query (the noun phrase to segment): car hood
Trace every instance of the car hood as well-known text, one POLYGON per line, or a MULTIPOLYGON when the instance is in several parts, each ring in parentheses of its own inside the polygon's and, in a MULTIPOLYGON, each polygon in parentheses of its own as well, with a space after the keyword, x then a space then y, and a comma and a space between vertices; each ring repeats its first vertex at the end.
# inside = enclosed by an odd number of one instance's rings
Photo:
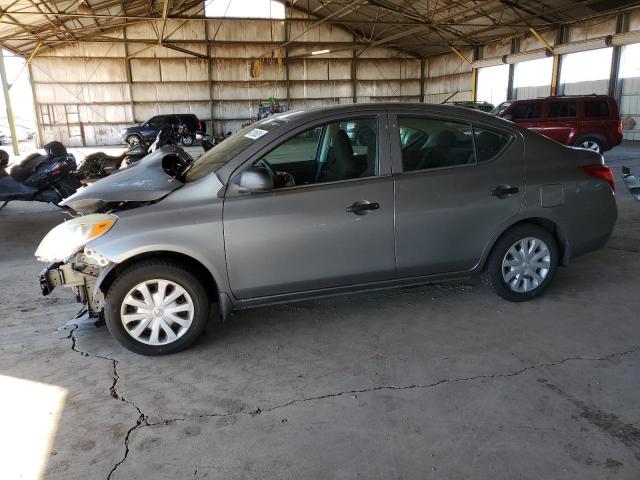
POLYGON ((191 157, 179 147, 170 145, 154 151, 135 164, 115 172, 111 175, 81 189, 61 202, 60 205, 71 208, 79 213, 87 213, 94 212, 107 203, 116 202, 147 202, 156 201, 185 184, 163 171, 163 158, 170 154, 177 155, 191 162, 191 157))

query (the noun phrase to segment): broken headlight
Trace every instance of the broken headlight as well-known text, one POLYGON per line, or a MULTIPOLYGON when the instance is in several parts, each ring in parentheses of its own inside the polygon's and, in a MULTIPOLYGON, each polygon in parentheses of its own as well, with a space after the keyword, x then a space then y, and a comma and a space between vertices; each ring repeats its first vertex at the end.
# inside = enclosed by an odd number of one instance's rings
POLYGON ((108 232, 117 221, 117 216, 108 214, 92 214, 72 219, 57 226, 48 233, 41 242, 36 251, 35 255, 39 261, 48 262, 56 262, 65 261, 70 257, 76 253, 90 241, 103 235, 108 232))

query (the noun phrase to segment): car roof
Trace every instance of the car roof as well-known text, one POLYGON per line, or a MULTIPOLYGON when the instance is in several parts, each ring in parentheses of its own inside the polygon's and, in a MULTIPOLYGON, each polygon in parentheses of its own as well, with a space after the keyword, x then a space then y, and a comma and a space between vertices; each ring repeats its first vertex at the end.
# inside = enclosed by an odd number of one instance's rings
POLYGON ((412 102, 369 102, 367 103, 356 103, 344 104, 293 110, 270 116, 266 118, 288 121, 293 121, 301 119, 347 113, 378 113, 382 111, 392 111, 397 112, 434 114, 444 116, 451 115, 468 117, 469 119, 486 122, 497 119, 493 116, 479 110, 474 110, 450 104, 435 104, 412 102))

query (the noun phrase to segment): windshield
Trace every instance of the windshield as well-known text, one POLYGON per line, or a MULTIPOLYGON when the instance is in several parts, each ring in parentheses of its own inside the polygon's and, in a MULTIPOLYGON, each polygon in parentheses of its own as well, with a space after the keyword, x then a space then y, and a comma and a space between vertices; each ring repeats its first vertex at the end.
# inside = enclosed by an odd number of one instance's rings
POLYGON ((503 102, 497 106, 490 111, 489 113, 492 115, 500 116, 511 104, 511 102, 503 102))
POLYGON ((266 119, 253 124, 239 131, 212 148, 191 164, 184 174, 185 182, 192 182, 200 179, 217 170, 235 157, 259 138, 278 128, 285 123, 283 120, 273 119, 266 119))

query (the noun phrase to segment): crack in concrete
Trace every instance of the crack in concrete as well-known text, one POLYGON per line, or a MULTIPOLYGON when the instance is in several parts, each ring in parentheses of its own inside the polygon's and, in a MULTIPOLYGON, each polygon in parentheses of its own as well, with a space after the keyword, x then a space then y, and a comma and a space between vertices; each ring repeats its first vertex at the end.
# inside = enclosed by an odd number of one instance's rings
POLYGON ((77 340, 75 336, 75 332, 79 326, 75 325, 70 331, 67 337, 72 342, 71 346, 71 350, 83 356, 97 358, 111 362, 112 366, 112 383, 109 389, 110 395, 113 399, 122 401, 134 407, 138 413, 136 424, 127 431, 124 441, 125 453, 121 460, 116 463, 107 476, 107 480, 110 480, 112 476, 122 463, 127 459, 129 452, 129 439, 133 431, 143 426, 159 425, 161 423, 148 423, 148 418, 135 403, 127 399, 117 391, 117 385, 120 377, 117 370, 118 362, 116 359, 80 350, 77 347, 77 340))
POLYGON ((110 388, 110 394, 112 398, 128 403, 136 409, 139 415, 134 426, 127 431, 124 439, 125 455, 116 463, 107 476, 107 480, 109 480, 116 471, 128 458, 130 451, 129 443, 131 435, 137 429, 148 427, 163 426, 192 419, 218 417, 229 417, 239 415, 248 415, 252 417, 267 412, 271 412, 297 404, 338 397, 387 390, 399 391, 417 389, 428 389, 449 383, 468 382, 515 377, 532 370, 555 367, 573 361, 607 361, 617 357, 622 357, 640 351, 640 345, 636 345, 625 351, 612 353, 601 357, 595 357, 575 356, 552 362, 534 364, 508 373, 501 373, 478 375, 466 377, 448 378, 425 384, 395 385, 380 385, 357 389, 347 390, 314 396, 294 399, 284 403, 270 407, 263 408, 257 407, 252 410, 241 410, 232 412, 203 414, 161 420, 156 422, 149 422, 149 416, 144 414, 138 406, 118 392, 117 387, 119 376, 117 369, 118 361, 112 358, 78 350, 74 333, 78 326, 75 326, 70 332, 67 338, 72 340, 72 350, 84 356, 89 356, 113 362, 112 384, 110 388))

